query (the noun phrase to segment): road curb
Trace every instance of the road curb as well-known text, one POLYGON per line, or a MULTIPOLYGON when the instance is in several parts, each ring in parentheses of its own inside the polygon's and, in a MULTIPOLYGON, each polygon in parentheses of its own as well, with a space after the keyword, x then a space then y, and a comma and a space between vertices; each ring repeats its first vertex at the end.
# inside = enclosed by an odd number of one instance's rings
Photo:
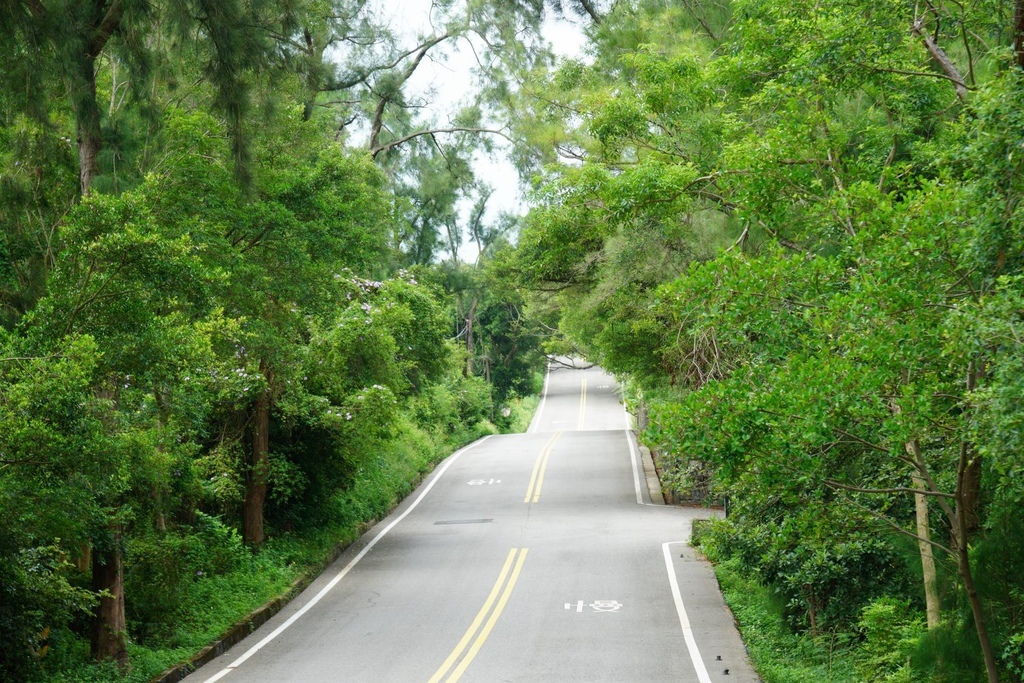
MULTIPOLYGON (((349 541, 337 544, 319 564, 315 565, 316 569, 305 573, 294 581, 287 591, 256 609, 234 624, 221 636, 186 661, 169 668, 150 680, 149 683, 178 683, 201 667, 223 654, 268 621, 325 572, 351 545, 359 540, 381 520, 375 518, 358 524, 356 537, 349 541)), ((430 472, 421 473, 410 481, 408 492, 395 502, 387 514, 389 514, 416 490, 430 472)))
POLYGON ((643 466, 647 486, 652 503, 658 505, 665 505, 666 503, 660 479, 654 463, 651 451, 647 446, 640 444, 639 449, 643 466))

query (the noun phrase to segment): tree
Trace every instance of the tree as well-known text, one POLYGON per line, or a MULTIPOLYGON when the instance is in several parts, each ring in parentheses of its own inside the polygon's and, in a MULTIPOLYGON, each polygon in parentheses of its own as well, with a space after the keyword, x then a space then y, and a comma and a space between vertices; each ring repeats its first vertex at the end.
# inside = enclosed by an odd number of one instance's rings
MULTIPOLYGON (((248 435, 237 435, 247 443, 250 455, 246 471, 243 535, 246 541, 258 546, 264 540, 263 509, 268 486, 271 415, 279 401, 290 392, 302 391, 301 358, 309 335, 307 317, 329 312, 339 296, 336 281, 346 267, 368 270, 383 254, 391 210, 379 175, 369 163, 312 142, 317 130, 301 128, 301 118, 292 112, 277 136, 267 135, 256 155, 263 173, 256 179, 257 196, 248 199, 224 172, 207 164, 201 155, 182 158, 174 176, 167 179, 157 200, 159 214, 169 223, 201 240, 213 266, 233 276, 215 285, 215 296, 230 314, 241 321, 235 352, 240 371, 256 375, 246 404, 248 435), (308 142, 297 157, 289 151, 297 138, 308 142)), ((182 133, 191 136, 213 123, 207 120, 197 129, 183 128, 182 133)))
MULTIPOLYGON (((98 94, 98 74, 101 56, 111 54, 111 63, 129 71, 128 85, 136 94, 143 92, 150 76, 154 50, 161 44, 152 37, 165 31, 184 44, 198 44, 205 77, 216 88, 216 105, 227 117, 234 142, 233 155, 239 173, 244 174, 247 147, 242 128, 247 105, 245 74, 268 61, 268 44, 262 3, 246 7, 236 2, 174 2, 160 6, 132 0, 106 0, 102 2, 75 2, 62 7, 40 0, 24 0, 10 3, 7 13, 12 20, 10 30, 5 33, 5 46, 14 58, 4 63, 6 82, 24 80, 33 98, 19 103, 25 110, 45 121, 52 107, 45 101, 62 97, 47 79, 61 78, 66 88, 66 105, 75 122, 81 195, 88 195, 100 170, 100 158, 104 143, 104 115, 98 94)), ((287 12, 267 22, 272 26, 275 20, 288 24, 287 12)))
MULTIPOLYGON (((612 370, 631 374, 652 402, 652 437, 679 458, 670 458, 669 479, 684 483, 690 466, 711 467, 720 483, 741 501, 731 519, 740 555, 791 598, 813 633, 827 621, 856 619, 848 609, 886 591, 904 591, 900 572, 860 574, 855 567, 896 553, 899 541, 877 544, 859 529, 868 523, 915 540, 924 567, 934 547, 957 575, 988 680, 999 679, 998 644, 1009 635, 990 632, 994 609, 979 588, 975 548, 987 543, 984 519, 999 519, 999 505, 989 507, 997 479, 975 425, 1009 422, 988 416, 989 366, 1002 367, 1017 351, 1008 341, 980 347, 960 323, 1004 296, 1019 266, 1015 160, 1004 142, 1016 135, 1019 73, 994 46, 1009 42, 1007 6, 970 7, 820 6, 755 2, 735 5, 706 26, 690 6, 668 11, 645 3, 603 17, 592 64, 564 63, 523 119, 536 130, 555 130, 555 151, 575 163, 548 166, 510 267, 539 302, 558 312, 559 330, 612 370), (833 539, 818 526, 815 515, 851 520, 833 539), (833 582, 837 566, 849 576, 845 585, 833 582), (641 42, 647 47, 629 53, 619 48, 641 42), (625 241, 649 247, 632 253, 625 241)), ((554 158, 548 152, 528 151, 523 156, 554 158)))

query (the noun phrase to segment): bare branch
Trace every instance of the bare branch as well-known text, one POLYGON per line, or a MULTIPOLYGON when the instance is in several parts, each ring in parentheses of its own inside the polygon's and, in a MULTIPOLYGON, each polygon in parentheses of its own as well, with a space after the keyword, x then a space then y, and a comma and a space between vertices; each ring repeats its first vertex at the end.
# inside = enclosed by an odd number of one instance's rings
POLYGON ((949 81, 968 90, 973 90, 973 88, 962 81, 952 77, 945 73, 906 70, 859 63, 859 65, 867 69, 877 72, 891 73, 910 76, 935 78, 949 81))
POLYGON ((688 0, 684 0, 684 4, 691 15, 699 24, 704 31, 716 44, 720 39, 712 30, 703 16, 699 15, 692 2, 688 0))
POLYGON ((837 495, 846 502, 877 519, 883 522, 901 534, 916 540, 920 542, 924 542, 949 554, 954 555, 953 551, 948 547, 929 538, 925 538, 918 535, 907 530, 883 514, 864 506, 841 494, 837 495))
POLYGON ((597 13, 596 9, 589 0, 578 0, 579 3, 584 10, 591 18, 595 24, 600 25, 602 22, 602 17, 597 13))
POLYGON ((33 16, 37 18, 42 18, 47 14, 47 10, 40 0, 27 0, 25 3, 33 16))
POLYGON ((854 492, 875 494, 911 493, 952 499, 956 497, 952 494, 939 491, 927 490, 905 487, 879 488, 868 488, 853 486, 829 479, 827 479, 823 482, 828 486, 854 492))
POLYGON ((476 133, 484 133, 497 135, 513 142, 515 141, 501 130, 485 128, 469 127, 457 127, 434 129, 417 131, 388 142, 374 146, 370 150, 371 155, 375 157, 380 153, 391 149, 404 143, 421 136, 428 135, 433 136, 440 133, 455 133, 459 132, 476 133))
POLYGON ((749 235, 749 224, 744 226, 744 228, 738 239, 734 243, 728 247, 725 251, 728 252, 732 251, 735 247, 742 247, 749 235))
MULTIPOLYGON (((429 40, 396 56, 394 60, 388 63, 372 66, 351 75, 347 79, 330 83, 321 88, 320 92, 328 92, 348 89, 365 82, 376 73, 394 68, 411 55, 418 52, 423 52, 452 36, 449 32, 429 39, 429 40)), ((410 76, 405 76, 403 83, 410 76)), ((418 60, 422 59, 421 55, 418 60)))
POLYGON ((97 57, 102 51, 109 39, 117 29, 120 23, 123 13, 123 5, 121 0, 113 0, 107 10, 104 17, 96 27, 96 33, 94 34, 87 50, 87 56, 91 58, 97 57))
POLYGON ((945 73, 949 80, 953 82, 957 96, 962 101, 966 99, 969 89, 958 69, 942 48, 938 45, 934 38, 923 30, 923 22, 922 18, 916 18, 911 28, 912 33, 922 39, 927 50, 945 73))
POLYGON ((0 459, 0 467, 26 465, 41 466, 51 464, 45 461, 39 461, 26 459, 14 460, 0 459))
POLYGON ((573 361, 570 363, 563 361, 561 356, 547 356, 548 363, 558 365, 565 368, 572 369, 577 369, 584 370, 593 368, 596 364, 592 363, 582 366, 575 364, 575 358, 569 358, 573 361))
MULTIPOLYGON (((412 76, 430 49, 450 36, 447 32, 428 40, 415 50, 416 56, 403 72, 395 88, 401 88, 412 76)), ((387 105, 391 103, 393 94, 388 93, 380 95, 375 110, 371 127, 370 146, 372 155, 376 157, 380 133, 383 126, 383 118, 387 105)))

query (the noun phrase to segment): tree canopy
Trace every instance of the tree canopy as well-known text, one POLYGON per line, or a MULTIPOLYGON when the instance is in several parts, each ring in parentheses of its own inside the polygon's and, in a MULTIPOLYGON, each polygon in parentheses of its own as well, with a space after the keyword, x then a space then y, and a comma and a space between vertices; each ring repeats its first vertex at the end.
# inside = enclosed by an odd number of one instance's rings
MULTIPOLYGON (((513 427, 512 403, 534 391, 541 353, 486 271, 494 252, 506 247, 510 221, 484 218, 484 184, 473 175, 472 158, 502 126, 485 122, 480 105, 469 106, 447 126, 431 119, 408 91, 408 80, 424 60, 454 40, 488 40, 496 49, 540 20, 533 6, 438 5, 436 35, 396 35, 374 5, 358 0, 281 2, 52 2, 41 0, 2 3, 4 56, 0 65, 0 429, 0 639, 0 679, 66 680, 94 660, 94 677, 130 673, 144 680, 182 657, 182 643, 205 637, 190 604, 211 602, 197 597, 240 581, 246 596, 285 589, 300 565, 279 547, 316 548, 325 533, 335 543, 392 503, 424 467, 476 436, 513 427), (457 257, 464 232, 478 242, 480 258, 470 265, 457 257), (471 221, 458 207, 467 200, 480 204, 471 221), (439 265, 441 244, 452 247, 451 264, 439 265)), ((509 50, 508 58, 528 62, 544 52, 538 41, 509 50)))
POLYGON ((533 199, 516 251, 501 266, 529 292, 531 314, 559 332, 548 348, 574 348, 633 382, 649 423, 645 436, 660 450, 667 483, 682 491, 707 481, 731 501, 730 518, 716 533, 716 543, 783 596, 792 625, 813 634, 856 629, 863 609, 894 596, 927 612, 929 630, 918 639, 920 652, 965 631, 975 644, 890 665, 883 675, 935 676, 937 680, 996 680, 1020 674, 1020 626, 1004 571, 1018 571, 1020 538, 1010 521, 1024 491, 1014 483, 1016 433, 1021 409, 1019 389, 1022 264, 1018 143, 1022 81, 1018 7, 1001 4, 743 2, 620 3, 590 25, 588 55, 536 74, 509 103, 533 146, 523 156, 547 162, 535 178, 533 199))

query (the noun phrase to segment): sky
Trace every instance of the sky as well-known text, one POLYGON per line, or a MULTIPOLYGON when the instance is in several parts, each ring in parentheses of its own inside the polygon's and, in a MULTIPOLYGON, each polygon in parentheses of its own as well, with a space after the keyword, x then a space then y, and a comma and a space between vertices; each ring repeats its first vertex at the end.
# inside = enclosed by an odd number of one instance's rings
MULTIPOLYGON (((412 91, 428 102, 424 113, 435 117, 440 124, 446 124, 450 115, 459 110, 462 105, 472 103, 472 92, 466 85, 472 82, 471 71, 476 62, 473 53, 462 44, 454 45, 458 49, 449 48, 422 63, 411 81, 412 91)), ((494 188, 495 192, 488 203, 487 220, 494 220, 500 212, 525 213, 525 203, 516 171, 505 155, 507 143, 496 137, 496 150, 494 156, 480 155, 476 161, 475 169, 479 178, 494 188)), ((429 15, 432 3, 428 0, 377 0, 383 17, 391 17, 391 28, 400 35, 407 35, 411 47, 417 35, 430 31, 429 15)), ((570 19, 553 18, 549 12, 542 29, 555 54, 564 57, 575 57, 581 53, 585 43, 581 27, 570 19)), ((477 254, 476 245, 466 244, 460 252, 461 260, 475 261, 477 254)), ((467 215, 470 209, 468 204, 463 209, 467 215)))

